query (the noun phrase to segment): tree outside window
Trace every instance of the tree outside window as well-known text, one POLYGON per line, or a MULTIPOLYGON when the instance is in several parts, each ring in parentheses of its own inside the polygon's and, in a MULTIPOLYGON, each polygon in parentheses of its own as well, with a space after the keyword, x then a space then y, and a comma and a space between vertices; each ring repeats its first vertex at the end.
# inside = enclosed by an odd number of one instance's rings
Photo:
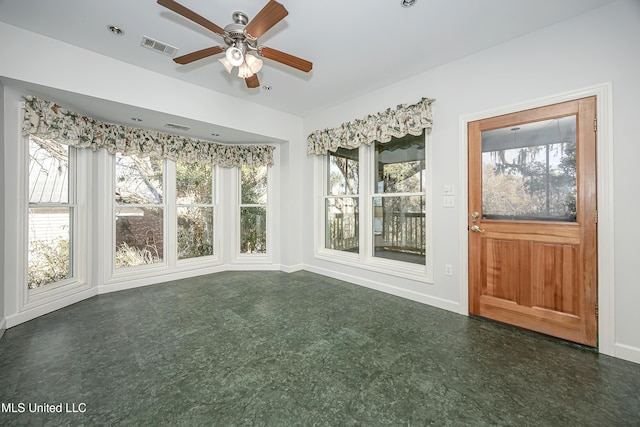
POLYGON ((213 255, 214 217, 213 166, 209 165, 178 161, 176 165, 176 193, 177 215, 177 243, 178 259, 187 259, 213 255))
POLYGON ((240 189, 240 253, 245 254, 265 254, 267 251, 267 203, 268 181, 268 169, 266 166, 256 167, 251 167, 243 166, 240 171, 241 184, 240 189))
POLYGON ((162 262, 164 255, 164 217, 165 207, 163 193, 163 160, 133 155, 126 156, 116 155, 115 178, 115 268, 122 268, 162 262))

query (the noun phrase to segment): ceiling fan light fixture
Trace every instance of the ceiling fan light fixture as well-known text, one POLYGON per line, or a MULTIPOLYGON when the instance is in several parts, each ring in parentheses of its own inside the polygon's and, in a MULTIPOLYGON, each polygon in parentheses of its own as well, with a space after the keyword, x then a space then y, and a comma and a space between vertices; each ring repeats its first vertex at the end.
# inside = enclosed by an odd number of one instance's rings
POLYGON ((243 62, 239 67, 238 73, 238 77, 245 79, 254 75, 254 74, 246 62, 243 62))
POLYGON ((255 74, 259 72, 262 67, 264 61, 250 54, 245 55, 245 61, 248 66, 253 74, 255 74))
POLYGON ((226 57, 224 57, 219 59, 219 62, 222 63, 224 67, 228 73, 231 73, 233 66, 226 57))
POLYGON ((235 47, 229 47, 226 51, 226 55, 225 53, 226 58, 232 66, 239 66, 244 63, 244 56, 241 50, 238 48, 234 46, 235 47))

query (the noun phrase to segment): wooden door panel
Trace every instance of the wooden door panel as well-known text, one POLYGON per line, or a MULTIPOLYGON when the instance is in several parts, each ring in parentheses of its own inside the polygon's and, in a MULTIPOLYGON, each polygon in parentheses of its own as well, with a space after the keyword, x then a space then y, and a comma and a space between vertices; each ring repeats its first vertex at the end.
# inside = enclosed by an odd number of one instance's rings
MULTIPOLYGON (((478 315, 557 337, 592 346, 597 345, 596 295, 597 291, 596 136, 593 126, 596 101, 592 97, 482 120, 469 123, 469 240, 469 313, 478 315), (534 205, 522 205, 526 210, 512 213, 499 211, 504 205, 495 204, 496 196, 524 194, 532 187, 503 193, 501 186, 493 186, 486 200, 491 204, 489 214, 484 213, 483 179, 486 172, 489 178, 499 176, 505 186, 512 185, 505 168, 517 169, 525 167, 507 159, 507 151, 513 160, 516 155, 534 156, 546 150, 546 170, 546 187, 538 187, 546 192, 546 213, 538 217, 534 205), (550 211, 550 196, 554 194, 574 194, 575 206, 572 215, 550 211), (551 167, 564 168, 561 172, 572 179, 575 187, 553 187, 551 180, 558 176, 549 172, 551 167), (561 148, 562 157, 552 158, 551 145, 561 148), (569 123, 570 132, 560 133, 561 121, 563 126, 569 123), (509 145, 505 139, 514 130, 513 144, 509 145), (557 121, 559 138, 552 137, 557 121), (483 132, 487 132, 487 144, 483 146, 483 132), (520 129, 520 143, 514 138, 520 129), (566 140, 568 133, 574 140, 566 140), (562 162, 573 161, 573 166, 562 162)), ((570 206, 571 199, 556 199, 554 207, 570 206)), ((521 174, 523 180, 532 175, 521 174)))
POLYGON ((532 270, 532 282, 534 299, 533 306, 573 315, 577 315, 580 295, 577 286, 579 282, 577 272, 577 247, 573 245, 534 244, 532 262, 534 266, 532 270))

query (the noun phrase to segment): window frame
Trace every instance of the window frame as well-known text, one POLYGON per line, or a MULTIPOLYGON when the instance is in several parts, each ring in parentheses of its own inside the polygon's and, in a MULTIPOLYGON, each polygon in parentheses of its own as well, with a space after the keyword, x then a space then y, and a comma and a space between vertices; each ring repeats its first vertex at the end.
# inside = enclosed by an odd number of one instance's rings
POLYGON ((242 262, 249 259, 253 262, 264 263, 271 263, 273 250, 272 220, 273 193, 273 167, 265 166, 260 166, 266 168, 267 189, 266 204, 248 204, 242 202, 242 167, 236 168, 235 175, 237 185, 235 193, 236 201, 235 206, 236 212, 234 216, 235 225, 234 226, 234 239, 235 243, 234 258, 234 262, 242 262), (265 253, 241 253, 241 245, 242 209, 248 207, 264 207, 266 212, 265 215, 265 230, 266 248, 265 253))
POLYGON ((175 264, 180 266, 215 261, 219 260, 220 245, 219 244, 220 239, 219 224, 218 220, 219 216, 219 189, 218 185, 219 179, 219 167, 215 165, 211 164, 212 172, 211 204, 179 204, 177 201, 177 167, 178 161, 166 161, 166 176, 171 177, 172 187, 172 197, 168 202, 169 208, 170 234, 176 238, 171 238, 169 244, 170 252, 175 261, 175 264), (182 207, 210 207, 213 211, 213 221, 212 248, 213 254, 195 257, 180 259, 178 255, 178 238, 177 234, 178 226, 178 209, 182 207))
POLYGON ((314 220, 316 232, 314 236, 314 257, 320 260, 334 262, 348 266, 363 269, 431 284, 433 283, 432 204, 433 199, 432 182, 432 145, 430 141, 430 134, 424 132, 425 144, 425 184, 424 193, 385 193, 384 196, 401 195, 399 196, 420 195, 425 197, 425 265, 417 264, 378 257, 373 256, 374 243, 373 234, 373 199, 376 195, 375 181, 376 177, 375 152, 375 144, 359 146, 359 230, 360 242, 359 253, 350 253, 343 251, 325 248, 326 224, 325 202, 327 195, 327 182, 329 174, 329 163, 327 155, 316 156, 314 163, 315 175, 314 220))
POLYGON ((163 171, 162 182, 162 204, 118 204, 115 199, 116 182, 117 176, 116 170, 118 157, 129 157, 133 156, 144 157, 150 157, 152 156, 129 155, 123 155, 119 152, 111 156, 111 179, 110 192, 111 208, 110 212, 111 224, 111 244, 109 250, 111 254, 110 261, 111 276, 115 277, 123 275, 129 275, 133 272, 142 272, 155 270, 165 268, 169 265, 168 260, 169 249, 167 244, 169 233, 168 225, 170 220, 168 213, 169 211, 167 194, 168 190, 167 185, 169 181, 167 174, 168 161, 161 158, 163 171), (150 264, 146 264, 117 268, 116 265, 116 243, 117 239, 116 214, 116 210, 122 207, 160 208, 163 212, 163 241, 162 246, 163 254, 162 261, 150 264))

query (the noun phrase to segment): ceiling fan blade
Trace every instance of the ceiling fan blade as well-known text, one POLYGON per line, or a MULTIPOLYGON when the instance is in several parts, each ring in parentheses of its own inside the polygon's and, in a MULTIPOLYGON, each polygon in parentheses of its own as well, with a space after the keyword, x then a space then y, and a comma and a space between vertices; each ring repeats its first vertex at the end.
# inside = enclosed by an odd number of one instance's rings
POLYGON ((308 72, 311 71, 313 64, 310 62, 292 55, 267 47, 261 47, 258 52, 262 56, 269 59, 279 62, 285 65, 290 66, 304 72, 308 72))
POLYGON ((248 88, 256 88, 260 86, 259 80, 256 73, 251 76, 244 79, 248 88))
POLYGON ((176 63, 184 65, 195 61, 201 59, 224 52, 224 48, 220 46, 211 47, 207 48, 184 55, 173 59, 176 63))
POLYGON ((173 0, 157 0, 157 3, 196 23, 206 28, 215 33, 220 35, 224 35, 225 33, 224 29, 220 27, 198 14, 185 7, 173 0))
POLYGON ((270 0, 247 25, 244 30, 246 34, 255 39, 261 37, 262 35, 288 15, 288 12, 283 5, 274 0, 270 0))

